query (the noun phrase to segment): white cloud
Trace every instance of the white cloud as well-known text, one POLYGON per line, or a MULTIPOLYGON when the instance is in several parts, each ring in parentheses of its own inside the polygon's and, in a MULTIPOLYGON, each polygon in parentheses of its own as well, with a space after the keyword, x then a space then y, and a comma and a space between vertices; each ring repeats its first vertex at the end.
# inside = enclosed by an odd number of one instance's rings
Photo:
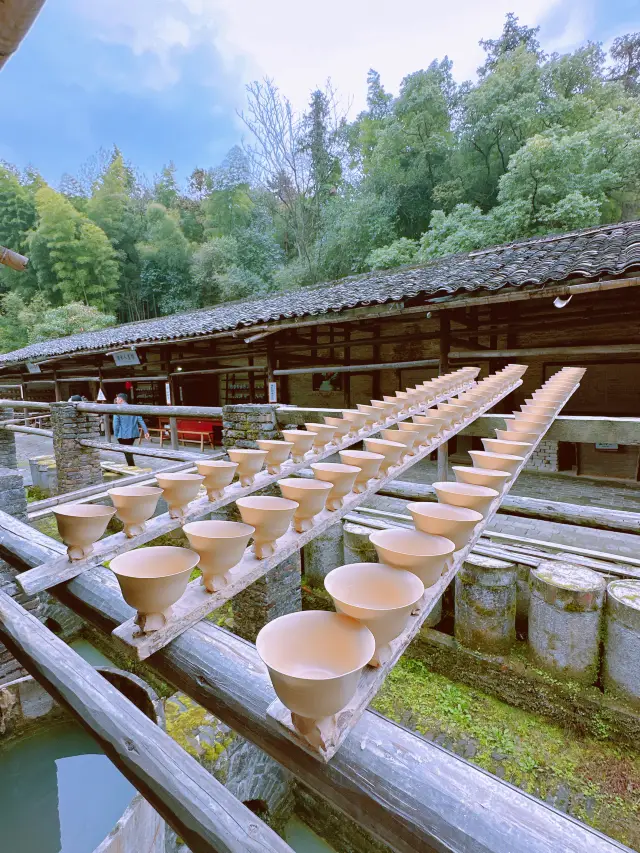
MULTIPOLYGON (((202 46, 211 47, 212 70, 223 63, 228 77, 240 83, 266 75, 272 77, 298 108, 305 106, 310 90, 330 77, 345 102, 353 100, 354 112, 362 108, 366 92, 366 73, 371 66, 380 72, 385 87, 396 93, 403 76, 446 54, 454 61, 454 74, 459 81, 472 77, 484 54, 478 44, 480 38, 495 38, 500 33, 506 12, 513 11, 526 25, 535 25, 564 7, 573 7, 560 33, 555 36, 553 49, 560 50, 583 40, 592 1, 568 0, 458 0, 448 3, 437 0, 404 0, 395 6, 387 0, 325 0, 321 5, 304 0, 162 0, 75 0, 77 13, 92 22, 95 35, 104 41, 128 46, 135 55, 154 58, 154 71, 146 82, 159 90, 176 82, 180 75, 180 64, 186 52, 202 46)), ((241 98, 239 87, 232 97, 241 98)))

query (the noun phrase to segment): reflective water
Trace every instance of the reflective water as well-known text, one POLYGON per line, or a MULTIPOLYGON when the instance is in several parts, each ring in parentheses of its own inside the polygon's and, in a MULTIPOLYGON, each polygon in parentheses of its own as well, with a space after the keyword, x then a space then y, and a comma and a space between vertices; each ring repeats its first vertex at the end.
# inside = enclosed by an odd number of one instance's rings
POLYGON ((285 828, 285 839, 296 853, 336 853, 336 851, 307 826, 296 818, 292 818, 287 824, 285 828))
POLYGON ((91 853, 111 830, 133 797, 135 789, 118 771, 84 730, 72 722, 64 722, 47 728, 0 750, 0 849, 5 853, 91 853))
POLYGON ((94 666, 115 666, 115 664, 99 650, 92 645, 86 640, 81 638, 73 641, 68 645, 75 651, 85 660, 94 666))

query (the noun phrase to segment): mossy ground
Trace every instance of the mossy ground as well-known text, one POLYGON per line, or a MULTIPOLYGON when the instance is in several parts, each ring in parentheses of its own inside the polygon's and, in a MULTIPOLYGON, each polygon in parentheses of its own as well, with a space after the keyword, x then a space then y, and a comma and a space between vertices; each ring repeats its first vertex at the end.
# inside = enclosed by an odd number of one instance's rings
POLYGON ((415 730, 539 798, 550 802, 610 836, 636 849, 640 849, 640 756, 631 750, 587 736, 582 737, 531 713, 514 708, 478 690, 452 682, 443 676, 431 672, 418 660, 402 658, 393 670, 372 705, 380 713, 415 730))
POLYGON ((214 743, 210 743, 203 739, 196 741, 196 736, 201 727, 210 727, 212 717, 207 711, 184 694, 180 693, 165 703, 166 731, 181 747, 193 757, 208 765, 214 765, 234 738, 233 734, 226 734, 214 743))

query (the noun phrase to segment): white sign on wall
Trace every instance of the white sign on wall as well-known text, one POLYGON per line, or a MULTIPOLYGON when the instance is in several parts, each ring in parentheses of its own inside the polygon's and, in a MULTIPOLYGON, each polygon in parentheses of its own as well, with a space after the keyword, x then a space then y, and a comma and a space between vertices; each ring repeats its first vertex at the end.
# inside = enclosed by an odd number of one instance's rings
POLYGON ((165 386, 166 405, 171 405, 171 392, 170 383, 166 381, 165 386))
POLYGON ((26 368, 30 374, 41 374, 41 369, 39 364, 30 362, 26 362, 26 368))
POLYGON ((102 389, 103 388, 100 388, 97 395, 97 400, 101 402, 102 402, 106 401, 106 397, 102 389))
POLYGON ((112 353, 116 365, 121 366, 126 366, 139 365, 140 361, 137 352, 134 350, 120 350, 112 353))
POLYGON ((277 403, 277 382, 268 382, 268 403, 277 403))

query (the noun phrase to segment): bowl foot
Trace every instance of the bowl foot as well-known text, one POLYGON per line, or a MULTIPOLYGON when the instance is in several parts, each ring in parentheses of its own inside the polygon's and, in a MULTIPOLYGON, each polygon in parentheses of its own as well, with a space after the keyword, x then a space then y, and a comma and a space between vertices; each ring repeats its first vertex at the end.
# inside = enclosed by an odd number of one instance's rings
POLYGON ((78 561, 90 556, 93 551, 93 544, 84 547, 77 545, 69 545, 67 548, 67 553, 70 561, 78 561))
POLYGON ((218 591, 228 585, 230 578, 229 572, 222 574, 202 575, 202 583, 207 591, 208 592, 213 593, 218 591))
POLYGON ((144 522, 136 524, 124 524, 124 531, 127 538, 133 538, 145 531, 146 523, 144 522))
POLYGON ((274 554, 276 550, 275 542, 259 542, 254 541, 254 551, 258 560, 266 559, 274 554))
POLYGON ((221 499, 224 495, 224 488, 221 489, 217 488, 207 489, 207 496, 209 501, 212 502, 221 499))
POLYGON ((296 730, 310 745, 319 750, 324 751, 330 748, 335 740, 336 734, 336 715, 326 717, 316 720, 298 715, 292 712, 291 715, 292 724, 296 730))
POLYGON ((135 622, 139 629, 135 636, 140 636, 154 632, 164 627, 172 616, 172 608, 170 607, 161 612, 145 614, 138 612, 135 618, 135 622))

